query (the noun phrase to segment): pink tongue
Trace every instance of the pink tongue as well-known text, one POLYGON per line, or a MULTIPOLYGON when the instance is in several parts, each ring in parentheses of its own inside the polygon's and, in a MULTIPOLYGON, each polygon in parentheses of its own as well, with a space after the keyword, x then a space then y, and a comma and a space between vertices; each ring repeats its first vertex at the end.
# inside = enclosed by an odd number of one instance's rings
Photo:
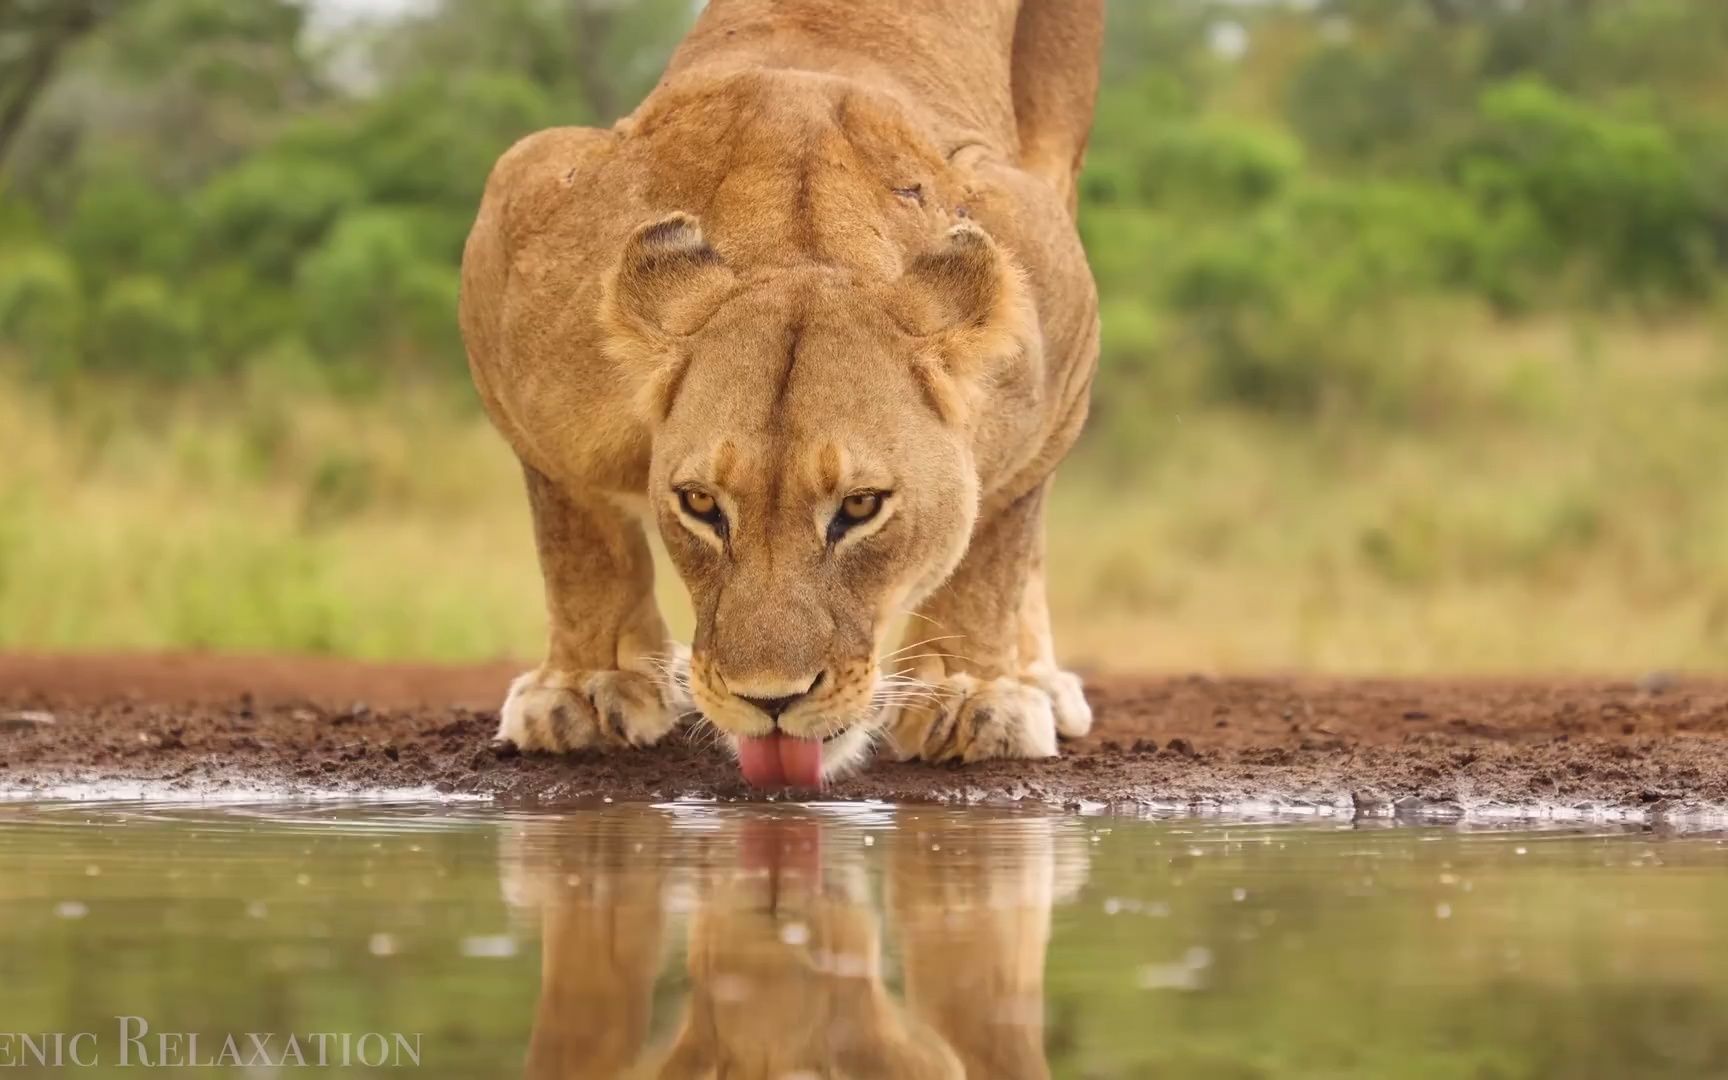
POLYGON ((798 738, 782 735, 779 740, 779 756, 785 783, 790 786, 815 789, 821 787, 822 744, 819 740, 798 738))
POLYGON ((747 782, 756 787, 786 787, 817 788, 821 786, 821 744, 819 740, 795 738, 776 732, 766 736, 741 738, 739 746, 740 767, 747 782))
POLYGON ((777 733, 762 737, 742 737, 739 743, 739 753, 740 767, 747 782, 756 787, 775 787, 784 786, 785 780, 778 746, 780 737, 777 733))

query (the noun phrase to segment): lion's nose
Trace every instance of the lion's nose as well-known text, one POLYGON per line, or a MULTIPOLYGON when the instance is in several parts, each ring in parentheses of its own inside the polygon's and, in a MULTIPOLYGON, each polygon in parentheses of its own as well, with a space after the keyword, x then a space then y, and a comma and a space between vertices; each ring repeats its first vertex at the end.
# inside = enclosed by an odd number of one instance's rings
POLYGON ((777 720, 789 707, 815 690, 820 685, 824 674, 819 673, 804 690, 789 694, 769 697, 765 696, 737 695, 743 700, 748 702, 763 712, 771 719, 777 720))

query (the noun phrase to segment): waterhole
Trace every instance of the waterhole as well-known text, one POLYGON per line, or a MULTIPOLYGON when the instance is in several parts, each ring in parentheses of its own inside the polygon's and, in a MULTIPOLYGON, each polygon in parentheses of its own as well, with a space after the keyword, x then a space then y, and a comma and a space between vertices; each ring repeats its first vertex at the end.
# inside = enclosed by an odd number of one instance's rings
POLYGON ((1719 833, 1420 826, 1378 822, 1134 819, 884 806, 609 805, 517 811, 438 803, 229 805, 43 803, 0 807, 0 1057, 27 1075, 100 1075, 141 1065, 199 1067, 203 1076, 354 1075, 589 1077, 1699 1077, 1728 1075, 1728 844, 1719 833))

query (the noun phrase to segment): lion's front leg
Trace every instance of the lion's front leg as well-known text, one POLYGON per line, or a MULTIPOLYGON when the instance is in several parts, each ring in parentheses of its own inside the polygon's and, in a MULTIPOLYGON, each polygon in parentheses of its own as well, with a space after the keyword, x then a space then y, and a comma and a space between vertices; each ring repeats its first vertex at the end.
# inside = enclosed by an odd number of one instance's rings
POLYGON ((546 663, 514 680, 504 705, 497 737, 524 750, 568 751, 591 747, 652 745, 676 725, 682 680, 677 667, 688 662, 670 643, 653 597, 653 565, 642 526, 601 495, 574 498, 531 467, 524 467, 549 615, 550 639, 546 663))
POLYGON ((1077 738, 1090 730, 1091 714, 1077 677, 1056 667, 1045 593, 1042 514, 1046 482, 980 525, 967 554, 949 582, 926 601, 909 630, 910 645, 888 663, 889 673, 909 676, 923 685, 900 689, 910 700, 898 707, 888 726, 894 748, 900 759, 980 761, 995 758, 1042 758, 1056 755, 1058 735, 1077 738))

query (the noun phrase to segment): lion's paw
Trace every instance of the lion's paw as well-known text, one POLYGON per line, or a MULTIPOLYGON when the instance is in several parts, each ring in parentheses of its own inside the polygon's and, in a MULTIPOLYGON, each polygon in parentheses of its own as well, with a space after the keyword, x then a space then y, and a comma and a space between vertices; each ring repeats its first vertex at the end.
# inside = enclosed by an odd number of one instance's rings
POLYGON ((1037 664, 1027 675, 1027 680, 1046 692, 1051 699, 1057 734, 1064 738, 1080 738, 1089 733, 1093 720, 1092 710, 1085 697, 1081 679, 1073 673, 1037 664))
POLYGON ((902 760, 953 761, 971 762, 1002 758, 1029 759, 1054 757, 1057 753, 1057 718, 1052 694, 1039 686, 1013 678, 982 679, 959 673, 936 683, 931 699, 901 706, 888 728, 896 755, 902 760))
POLYGON ((514 680, 502 710, 497 738, 526 751, 564 752, 593 747, 649 746, 661 739, 676 725, 677 715, 665 702, 657 682, 644 674, 620 670, 563 672, 540 668, 514 680))

